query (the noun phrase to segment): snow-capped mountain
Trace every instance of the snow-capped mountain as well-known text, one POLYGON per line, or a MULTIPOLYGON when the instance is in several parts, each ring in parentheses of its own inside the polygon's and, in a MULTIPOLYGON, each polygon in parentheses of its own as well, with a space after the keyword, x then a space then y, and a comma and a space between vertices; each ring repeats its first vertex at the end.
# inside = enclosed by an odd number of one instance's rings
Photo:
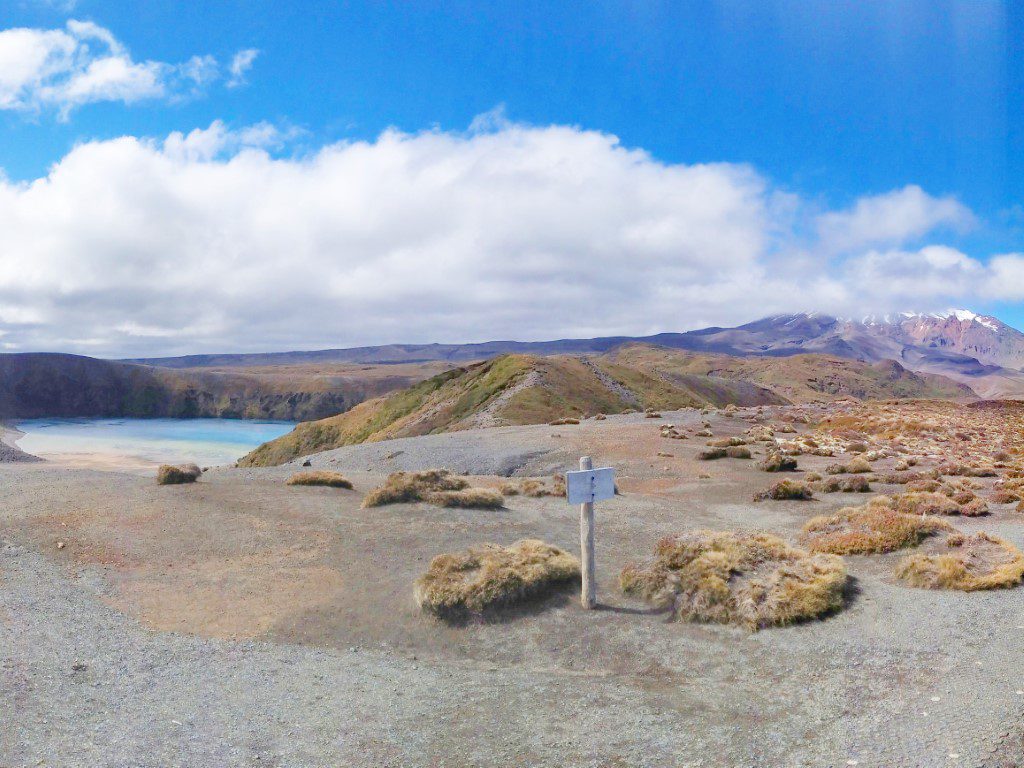
POLYGON ((1009 396, 1024 397, 1024 334, 994 317, 977 314, 965 309, 953 309, 943 312, 905 312, 857 318, 839 318, 820 313, 804 313, 773 316, 732 329, 712 328, 683 334, 695 347, 734 354, 784 355, 809 352, 818 352, 869 361, 892 359, 912 370, 943 374, 966 383, 981 395, 988 397, 1009 396))

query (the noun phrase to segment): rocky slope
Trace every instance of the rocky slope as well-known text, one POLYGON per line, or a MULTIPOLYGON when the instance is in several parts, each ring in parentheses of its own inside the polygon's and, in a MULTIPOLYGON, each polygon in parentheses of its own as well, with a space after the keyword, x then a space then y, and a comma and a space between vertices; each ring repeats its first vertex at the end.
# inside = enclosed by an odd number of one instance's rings
POLYGON ((711 406, 780 404, 847 397, 872 398, 913 397, 972 398, 974 392, 939 376, 919 376, 892 362, 876 365, 812 354, 788 358, 739 359, 720 355, 700 355, 632 343, 606 354, 582 357, 507 355, 444 373, 387 397, 368 401, 339 416, 300 424, 289 434, 261 446, 240 461, 243 466, 273 466, 307 454, 358 443, 465 429, 477 426, 533 424, 643 408, 664 409, 711 406))

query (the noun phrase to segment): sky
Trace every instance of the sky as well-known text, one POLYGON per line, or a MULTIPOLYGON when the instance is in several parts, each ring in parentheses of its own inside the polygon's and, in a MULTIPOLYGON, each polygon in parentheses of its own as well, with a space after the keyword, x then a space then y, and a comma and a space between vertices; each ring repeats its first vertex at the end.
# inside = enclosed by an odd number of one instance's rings
POLYGON ((820 311, 843 316, 967 306, 1024 328, 1024 12, 1021 4, 992 1, 616 2, 171 2, 103 0, 0 0, 0 351, 66 351, 110 357, 337 347, 400 342, 457 342, 652 333, 747 322, 775 312, 820 311))

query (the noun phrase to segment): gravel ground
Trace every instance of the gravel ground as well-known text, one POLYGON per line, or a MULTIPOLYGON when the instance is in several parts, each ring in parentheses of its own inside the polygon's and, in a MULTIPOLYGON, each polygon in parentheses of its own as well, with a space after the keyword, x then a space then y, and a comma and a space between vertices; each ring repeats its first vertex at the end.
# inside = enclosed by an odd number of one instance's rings
MULTIPOLYGON (((890 575, 898 555, 847 558, 857 588, 847 609, 824 621, 752 634, 735 628, 678 624, 616 594, 615 579, 623 563, 646 554, 661 534, 694 527, 766 528, 792 537, 806 518, 851 501, 839 493, 820 502, 749 503, 750 494, 773 480, 743 461, 693 462, 702 441, 660 441, 655 423, 629 416, 574 428, 539 427, 414 439, 331 452, 312 461, 350 472, 358 492, 285 488, 280 481, 295 468, 211 471, 196 486, 157 488, 150 478, 40 465, 0 466, 0 687, 0 766, 708 766, 1003 766, 1019 761, 1024 704, 1024 589, 968 594, 914 590, 890 575), (509 541, 530 534, 570 548, 576 539, 576 513, 561 500, 515 498, 499 513, 405 505, 361 512, 357 502, 390 469, 452 464, 485 454, 473 468, 544 474, 553 463, 571 464, 583 448, 619 469, 624 495, 598 507, 600 611, 586 612, 569 595, 489 621, 449 627, 417 613, 409 585, 432 555, 482 540, 509 541)), ((1021 516, 999 507, 990 519, 954 521, 963 531, 986 530, 1024 546, 1021 516)), ((719 420, 716 435, 746 426, 719 420)), ((677 424, 694 414, 665 414, 677 424)))

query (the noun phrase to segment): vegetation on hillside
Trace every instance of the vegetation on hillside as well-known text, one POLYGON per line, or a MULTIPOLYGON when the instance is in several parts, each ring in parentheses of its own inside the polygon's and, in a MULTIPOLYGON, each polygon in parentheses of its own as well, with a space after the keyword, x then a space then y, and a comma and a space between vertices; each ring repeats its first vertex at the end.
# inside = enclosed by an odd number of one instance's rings
POLYGON ((291 433, 257 448, 239 462, 244 466, 267 466, 281 464, 300 456, 356 443, 493 425, 570 424, 576 419, 628 410, 657 409, 734 405, 751 406, 827 399, 839 395, 891 397, 898 392, 909 396, 963 395, 963 389, 949 381, 943 387, 904 371, 894 378, 881 373, 877 366, 814 355, 748 360, 719 355, 700 355, 630 343, 605 355, 540 357, 518 354, 506 355, 446 372, 391 395, 366 402, 341 415, 299 425, 291 433), (767 387, 768 382, 780 388, 778 393, 767 387))

